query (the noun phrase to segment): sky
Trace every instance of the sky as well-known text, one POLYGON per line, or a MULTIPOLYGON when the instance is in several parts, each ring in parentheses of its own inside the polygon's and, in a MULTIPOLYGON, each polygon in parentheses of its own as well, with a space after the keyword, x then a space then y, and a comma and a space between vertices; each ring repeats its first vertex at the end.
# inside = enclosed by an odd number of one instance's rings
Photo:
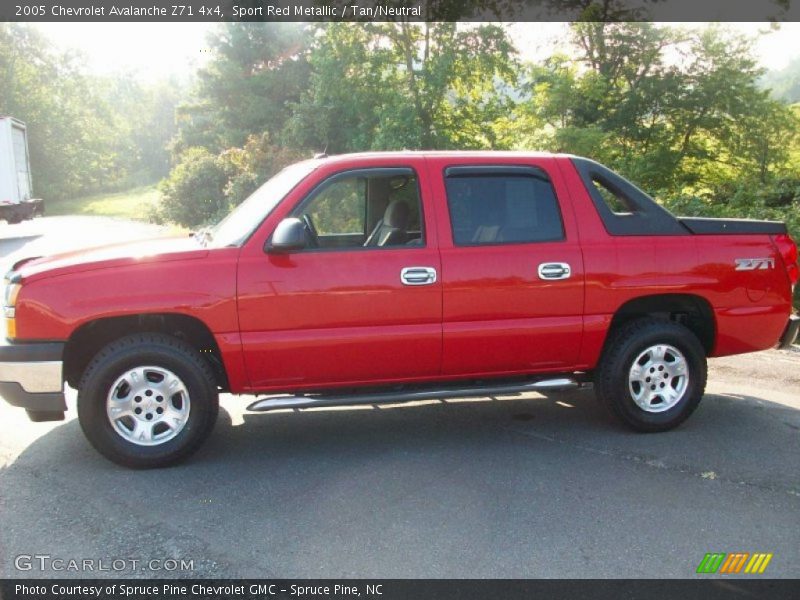
MULTIPOLYGON (((40 23, 34 25, 58 46, 80 50, 86 55, 88 68, 96 73, 105 74, 122 71, 138 73, 145 81, 172 74, 185 74, 202 65, 209 55, 206 34, 213 25, 206 23, 40 23)), ((533 60, 550 55, 555 48, 566 48, 567 29, 565 23, 514 23, 509 26, 512 37, 524 58, 533 60)), ((783 68, 792 59, 800 55, 800 22, 783 23, 778 30, 759 38, 755 50, 761 65, 770 70, 783 68)), ((759 30, 769 30, 765 23, 727 23, 728 27, 749 35, 756 35, 759 30)), ((703 24, 691 23, 687 27, 697 27, 703 24)))
POLYGON ((38 23, 33 25, 59 47, 82 50, 86 56, 88 69, 99 74, 133 71, 140 74, 143 79, 157 79, 163 76, 191 72, 209 56, 206 35, 212 25, 208 23, 111 23, 38 23))

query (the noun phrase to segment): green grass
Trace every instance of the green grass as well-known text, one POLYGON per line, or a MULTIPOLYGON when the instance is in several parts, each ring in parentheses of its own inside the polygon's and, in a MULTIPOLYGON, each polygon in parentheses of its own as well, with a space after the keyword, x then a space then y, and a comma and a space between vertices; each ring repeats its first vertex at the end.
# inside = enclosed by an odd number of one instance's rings
POLYGON ((124 218, 134 220, 147 221, 150 207, 157 204, 159 196, 155 185, 133 188, 123 192, 100 194, 46 203, 45 214, 49 216, 82 215, 89 215, 124 218))

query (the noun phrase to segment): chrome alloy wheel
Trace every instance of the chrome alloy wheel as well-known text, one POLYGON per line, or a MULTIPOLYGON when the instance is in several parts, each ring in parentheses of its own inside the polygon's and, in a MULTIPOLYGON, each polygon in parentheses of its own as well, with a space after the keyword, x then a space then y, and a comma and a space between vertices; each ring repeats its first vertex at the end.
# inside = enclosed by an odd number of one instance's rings
POLYGON ((143 366, 128 370, 114 382, 109 391, 106 402, 107 415, 116 433, 126 440, 140 446, 154 446, 162 444, 176 437, 187 423, 190 412, 190 399, 186 386, 178 376, 166 369, 154 366, 143 366))
POLYGON ((664 344, 658 344, 650 347, 645 350, 634 360, 629 372, 629 389, 634 402, 643 410, 650 413, 658 413, 666 411, 675 406, 685 395, 689 382, 688 364, 683 354, 675 347, 664 344))

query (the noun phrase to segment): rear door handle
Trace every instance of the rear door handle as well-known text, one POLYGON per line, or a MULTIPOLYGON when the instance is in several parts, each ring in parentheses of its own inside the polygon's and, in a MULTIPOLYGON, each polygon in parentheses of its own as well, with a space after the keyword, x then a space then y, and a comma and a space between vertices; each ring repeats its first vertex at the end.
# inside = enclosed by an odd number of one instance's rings
POLYGON ((435 283, 437 279, 437 274, 436 269, 429 267, 406 267, 401 270, 401 280, 404 285, 414 286, 425 285, 429 285, 435 283))
POLYGON ((538 266, 538 274, 540 279, 547 280, 560 280, 569 278, 571 275, 571 269, 568 263, 543 263, 538 266))

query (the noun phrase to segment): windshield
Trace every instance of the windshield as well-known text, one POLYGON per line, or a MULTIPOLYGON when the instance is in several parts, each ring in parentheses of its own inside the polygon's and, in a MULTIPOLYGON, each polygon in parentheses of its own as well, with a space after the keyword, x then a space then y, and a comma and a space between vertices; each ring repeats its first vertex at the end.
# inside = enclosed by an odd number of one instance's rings
POLYGON ((266 182, 253 193, 215 226, 206 232, 209 244, 214 247, 235 246, 246 240, 261 223, 291 190, 305 178, 309 173, 315 169, 318 163, 313 161, 304 161, 285 168, 266 182))

